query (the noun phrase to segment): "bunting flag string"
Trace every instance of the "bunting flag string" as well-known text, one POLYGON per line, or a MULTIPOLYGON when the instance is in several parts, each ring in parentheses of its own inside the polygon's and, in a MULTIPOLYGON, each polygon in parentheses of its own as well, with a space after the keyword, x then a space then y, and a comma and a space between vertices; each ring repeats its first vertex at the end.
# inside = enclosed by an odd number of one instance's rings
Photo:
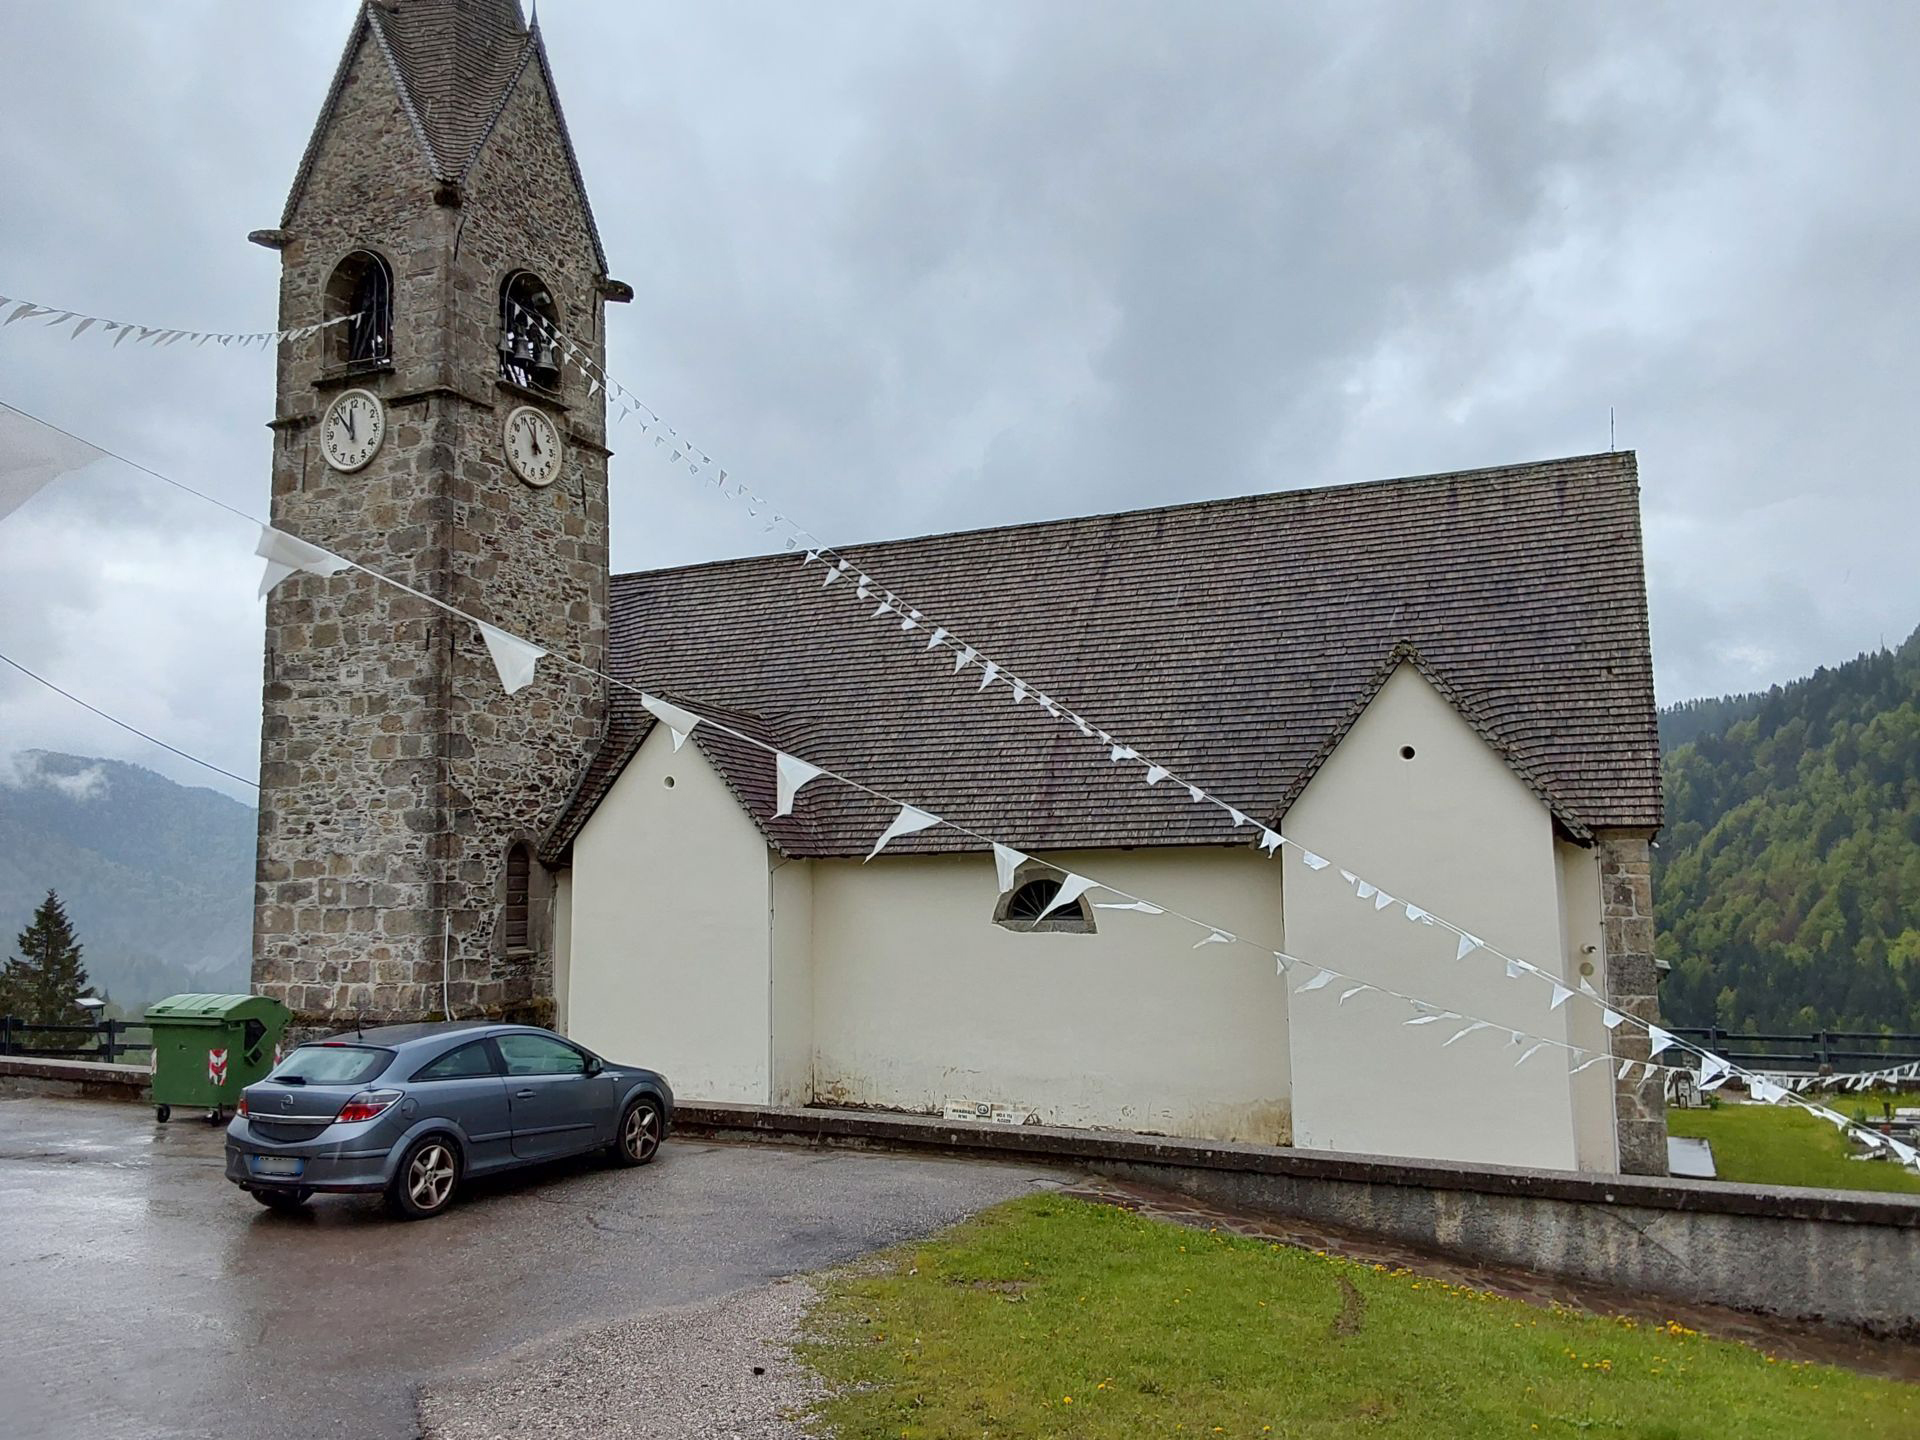
MULTIPOLYGON (((471 624, 495 654, 504 688, 518 689, 532 677, 520 668, 545 658, 639 695, 641 705, 667 725, 679 743, 698 726, 707 725, 774 756, 777 770, 782 757, 787 760, 787 773, 796 780, 825 777, 898 807, 898 813, 876 841, 869 860, 898 838, 943 824, 993 850, 997 869, 1016 870, 1032 858, 1012 847, 820 765, 790 755, 711 716, 655 696, 626 681, 563 654, 552 653, 521 637, 389 576, 247 516, 261 530, 257 551, 270 566, 284 566, 275 583, 296 571, 329 578, 351 569, 471 624)), ((1098 889, 1116 897, 1099 904, 1104 908, 1175 918, 1203 932, 1193 947, 1255 945, 1242 936, 1187 913, 1041 861, 1059 873, 1070 899, 1098 889)), ((1295 962, 1315 972, 1297 993, 1309 993, 1341 980, 1384 994, 1427 1013, 1474 1020, 1455 1011, 1437 1011, 1430 1002, 1323 966, 1313 966, 1273 949, 1278 974, 1295 962)), ((235 514, 245 514, 169 477, 148 471, 155 478, 235 514)), ((1535 1036, 1536 1040, 1580 1056, 1589 1053, 1557 1039, 1535 1036)))
MULTIPOLYGON (((708 452, 690 442, 595 361, 587 349, 530 309, 517 307, 528 324, 543 334, 589 381, 591 395, 604 390, 617 408, 616 422, 642 414, 641 428, 673 463, 685 463, 693 476, 706 474, 721 494, 745 505, 753 517, 770 508, 767 500, 717 466, 708 452)), ((1141 761, 1146 784, 1174 778, 1197 803, 1210 803, 1223 810, 1236 829, 1250 823, 1244 812, 1126 745, 962 639, 949 624, 934 624, 926 650, 953 650, 956 675, 978 658, 983 664, 982 693, 996 682, 1007 684, 1017 705, 1032 695, 1044 712, 1108 748, 1111 762, 1141 761)), ((242 335, 140 326, 0 295, 0 330, 22 320, 40 320, 53 329, 73 323, 72 339, 98 325, 119 344, 131 335, 139 343, 166 345, 181 341, 235 343, 303 338, 354 316, 291 329, 242 335)), ((1407 919, 1449 930, 1460 937, 1456 960, 1483 948, 1506 962, 1510 978, 1529 973, 1554 984, 1553 1010, 1566 999, 1553 975, 1529 962, 1506 955, 1449 921, 1406 901, 1407 919)), ((852 561, 782 514, 773 513, 764 530, 784 529, 787 550, 805 549, 802 570, 818 559, 827 563, 823 587, 855 568, 852 561)), ((926 614, 863 572, 859 574, 857 597, 864 602, 879 588, 886 597, 874 611, 876 618, 902 613, 901 631, 916 631, 926 614)), ((1270 827, 1260 826, 1260 847, 1272 856, 1284 846, 1298 850, 1310 870, 1324 869, 1329 861, 1270 827)), ((1655 1041, 1657 1026, 1611 1009, 1582 979, 1579 992, 1602 1006, 1609 1032, 1629 1018, 1655 1041)), ((1658 1030, 1657 1053, 1674 1044, 1714 1060, 1711 1052, 1658 1030)), ((1386 909, 1395 898, 1366 883, 1360 897, 1375 899, 1377 911, 1386 909)), ((9 492, 0 482, 0 519, 7 513, 9 492)), ((672 726, 677 747, 689 731, 672 726)))
MULTIPOLYGON (((1210 803, 1223 810, 1236 830, 1251 823, 1246 813, 1113 736, 965 640, 947 623, 932 623, 926 650, 953 651, 956 675, 978 660, 983 668, 977 694, 1003 683, 1017 705, 1032 697, 1043 712, 1107 748, 1111 763, 1141 763, 1143 782, 1151 786, 1173 778, 1196 803, 1210 803)), ((754 518, 770 507, 766 499, 739 482, 601 367, 588 350, 542 317, 520 306, 520 315, 588 379, 592 396, 604 390, 616 408, 616 422, 642 414, 641 427, 673 464, 686 463, 690 475, 710 479, 722 495, 745 505, 754 518)), ((0 321, 0 329, 20 320, 41 319, 54 328, 73 322, 73 338, 98 325, 116 336, 115 345, 133 335, 137 343, 172 344, 182 340, 228 344, 304 337, 355 317, 249 336, 137 326, 0 296, 0 311, 13 307, 0 321)), ((927 618, 922 611, 782 514, 774 512, 763 530, 785 530, 784 545, 790 552, 804 547, 803 570, 817 560, 825 562, 824 588, 851 571, 859 575, 852 594, 862 603, 881 593, 872 618, 900 617, 899 630, 915 633, 927 618)), ((1377 912, 1401 903, 1408 921, 1448 929, 1459 936, 1458 960, 1481 948, 1506 960, 1509 977, 1532 973, 1556 986, 1550 1009, 1558 1009, 1566 997, 1557 980, 1529 962, 1505 956, 1459 927, 1412 902, 1398 899, 1368 882, 1361 882, 1360 897, 1373 900, 1377 912)), ((501 648, 500 636, 480 631, 510 693, 531 679, 531 666, 543 655, 501 648)), ((1310 870, 1324 869, 1329 861, 1269 826, 1257 824, 1259 849, 1272 856, 1284 846, 1298 850, 1310 870)), ((668 722, 677 750, 692 728, 668 722)), ((1609 1031, 1620 1023, 1618 1012, 1606 1011, 1609 1031)), ((1600 998, 1582 983, 1582 992, 1598 1002, 1600 998)), ((0 505, 8 498, 0 486, 0 505)))
POLYGON ((290 328, 249 332, 206 331, 145 325, 42 304, 12 296, 0 295, 0 331, 22 321, 40 321, 45 328, 56 330, 71 326, 66 338, 75 340, 97 328, 101 339, 111 334, 115 348, 126 341, 161 348, 181 343, 201 346, 214 342, 225 348, 244 347, 270 348, 286 341, 305 339, 326 329, 359 319, 357 314, 290 328))
MULTIPOLYGON (((533 662, 550 654, 533 643, 384 574, 282 532, 277 532, 253 516, 246 517, 263 528, 259 549, 270 565, 293 563, 286 574, 297 568, 310 573, 332 575, 350 568, 474 625, 485 641, 490 633, 525 648, 518 655, 533 651, 533 662)), ((642 705, 673 731, 676 750, 697 725, 707 724, 776 757, 776 762, 783 752, 716 719, 654 696, 634 685, 569 656, 553 655, 555 662, 638 694, 642 705)), ((998 847, 1019 855, 993 838, 956 823, 824 767, 803 762, 810 769, 872 797, 898 806, 898 812, 877 840, 867 859, 875 858, 893 840, 944 824, 986 847, 998 847)), ((1317 991, 1338 979, 1390 996, 1417 1009, 1416 1020, 1423 1024, 1429 1019, 1462 1019, 1470 1022, 1483 1019, 1452 1010, 1437 1011, 1429 1001, 1312 962, 1298 961, 1300 970, 1315 972, 1293 992, 1302 995, 1317 991)), ((1174 917, 1205 932, 1194 948, 1218 945, 1254 944, 1240 936, 1170 906, 1161 905, 1087 877, 1080 877, 1061 869, 1061 875, 1083 881, 1086 889, 1100 888, 1119 896, 1119 904, 1131 904, 1147 913, 1174 917)), ((1531 1035, 1508 1026, 1484 1020, 1485 1027, 1505 1030, 1514 1043, 1532 1042, 1534 1047, 1521 1056, 1522 1062, 1541 1048, 1554 1047, 1579 1060, 1611 1058, 1555 1037, 1531 1035)), ((1710 1053, 1653 1025, 1644 1023, 1657 1047, 1654 1055, 1674 1046, 1705 1056, 1710 1053)), ((1619 1079, 1624 1080, 1637 1062, 1642 1066, 1641 1083, 1667 1071, 1691 1074, 1691 1069, 1659 1065, 1650 1059, 1641 1063, 1629 1058, 1623 1060, 1619 1079)), ((134 467, 176 488, 239 516, 244 513, 182 483, 138 465, 134 467)), ((1276 961, 1277 972, 1284 974, 1293 958, 1278 950, 1266 950, 1276 961)), ((1525 972, 1545 977, 1547 973, 1524 961, 1512 961, 1525 972)), ((1782 1091, 1784 1097, 1812 1109, 1818 1109, 1790 1091, 1782 1091)), ((501 666, 503 686, 514 678, 506 666, 501 666)), ((1341 874, 1357 884, 1366 883, 1344 870, 1341 874)), ((1608 1011, 1611 1027, 1618 1012, 1608 1011)), ((99 454, 112 455, 102 447, 94 447, 99 454)), ((1482 942, 1480 948, 1500 953, 1482 942)), ((1729 1072, 1745 1074, 1729 1064, 1729 1072)), ((1382 892, 1373 887, 1376 900, 1382 892)), ((1463 937, 1466 933, 1448 925, 1463 937)))

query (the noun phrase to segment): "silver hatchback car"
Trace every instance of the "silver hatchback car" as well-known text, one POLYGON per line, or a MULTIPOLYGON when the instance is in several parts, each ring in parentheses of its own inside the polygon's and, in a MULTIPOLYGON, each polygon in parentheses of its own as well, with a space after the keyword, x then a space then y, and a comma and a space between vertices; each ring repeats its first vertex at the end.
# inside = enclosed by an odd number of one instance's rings
POLYGON ((664 1078, 652 1070, 612 1064, 560 1036, 540 1028, 486 1022, 454 1022, 368 1028, 297 1047, 263 1080, 246 1088, 226 1137, 226 1177, 265 1206, 298 1209, 316 1192, 383 1192, 395 1214, 422 1219, 447 1209, 466 1178, 602 1149, 617 1164, 642 1165, 652 1161, 672 1122, 674 1096, 664 1078))

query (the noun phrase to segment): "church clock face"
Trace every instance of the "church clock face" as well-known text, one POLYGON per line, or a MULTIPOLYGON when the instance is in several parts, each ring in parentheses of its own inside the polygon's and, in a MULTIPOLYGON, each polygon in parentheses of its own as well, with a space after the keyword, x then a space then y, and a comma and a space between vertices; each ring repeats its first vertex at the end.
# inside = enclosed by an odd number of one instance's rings
POLYGON ((519 406, 507 416, 504 434, 504 447, 507 460, 518 477, 531 487, 544 488, 558 476, 562 458, 562 443, 556 424, 546 412, 533 406, 519 406))
POLYGON ((377 397, 364 389, 351 389, 339 394, 327 409, 321 423, 320 439, 323 455, 330 466, 339 472, 352 472, 363 468, 374 458, 384 438, 385 418, 383 406, 377 397))

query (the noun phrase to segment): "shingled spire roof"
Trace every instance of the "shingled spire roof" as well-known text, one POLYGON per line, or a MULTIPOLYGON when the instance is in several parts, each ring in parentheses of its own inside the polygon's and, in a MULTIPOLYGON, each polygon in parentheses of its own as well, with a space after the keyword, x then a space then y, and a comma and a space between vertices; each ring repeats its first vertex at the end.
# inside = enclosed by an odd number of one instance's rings
POLYGON ((281 225, 289 227, 359 47, 371 37, 384 61, 436 183, 463 186, 525 68, 537 63, 545 81, 601 273, 607 274, 607 263, 538 26, 528 26, 517 0, 364 0, 286 202, 281 225))

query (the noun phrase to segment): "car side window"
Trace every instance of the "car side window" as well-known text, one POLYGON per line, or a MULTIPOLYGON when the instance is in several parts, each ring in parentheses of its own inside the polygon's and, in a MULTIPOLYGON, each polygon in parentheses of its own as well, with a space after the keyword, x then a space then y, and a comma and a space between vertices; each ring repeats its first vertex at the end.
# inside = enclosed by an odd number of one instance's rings
POLYGON ((413 1080, 437 1080, 486 1077, 495 1073, 491 1055, 488 1051, 486 1042, 482 1040, 459 1046, 426 1065, 414 1074, 413 1080))
POLYGON ((581 1052, 562 1042, 545 1036, 529 1034, 508 1034, 496 1037, 496 1044, 505 1061, 507 1074, 511 1076, 566 1074, 585 1074, 587 1062, 581 1052))

